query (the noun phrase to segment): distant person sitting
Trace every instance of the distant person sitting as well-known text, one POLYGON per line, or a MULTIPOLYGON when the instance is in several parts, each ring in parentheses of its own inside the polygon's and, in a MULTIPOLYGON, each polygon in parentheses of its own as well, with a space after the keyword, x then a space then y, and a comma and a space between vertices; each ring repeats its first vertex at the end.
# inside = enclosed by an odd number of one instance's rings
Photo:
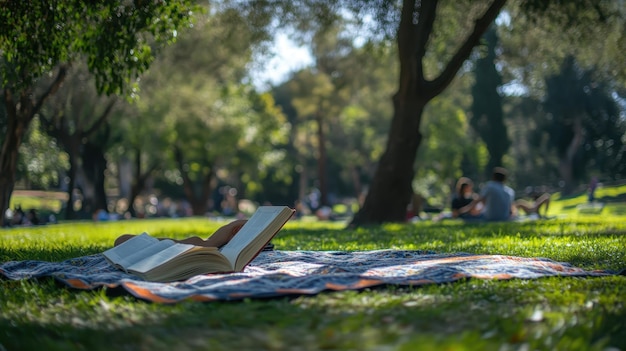
POLYGON ((514 203, 515 193, 513 189, 504 184, 507 177, 507 170, 501 167, 497 167, 493 169, 492 180, 488 181, 480 193, 478 201, 482 203, 485 207, 482 212, 483 216, 486 221, 505 221, 510 219, 515 210, 514 203))
POLYGON ((452 214, 452 218, 458 218, 466 220, 478 220, 483 218, 481 211, 482 206, 478 199, 478 195, 473 190, 473 182, 468 177, 462 177, 457 181, 456 188, 456 193, 452 200, 451 206, 452 214))
POLYGON ((533 201, 521 199, 516 200, 514 203, 515 208, 523 210, 527 215, 531 216, 533 215, 541 217, 547 217, 551 196, 549 193, 545 193, 533 197, 533 201), (543 215, 540 213, 543 206, 543 215))
POLYGON ((333 214, 332 208, 328 206, 320 206, 315 212, 317 219, 322 221, 329 220, 334 220, 335 218, 333 214))
POLYGON ((41 222, 35 209, 30 209, 26 215, 26 217, 30 223, 30 224, 34 225, 38 225, 42 223, 41 222))
POLYGON ((25 213, 20 206, 17 206, 15 210, 12 212, 12 216, 9 222, 10 226, 19 226, 28 224, 28 220, 25 213))

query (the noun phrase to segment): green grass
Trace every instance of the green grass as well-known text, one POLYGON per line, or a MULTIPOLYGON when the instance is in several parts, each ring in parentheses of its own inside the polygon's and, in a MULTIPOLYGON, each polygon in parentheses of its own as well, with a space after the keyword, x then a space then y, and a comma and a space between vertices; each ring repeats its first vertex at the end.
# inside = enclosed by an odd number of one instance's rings
POLYGON ((13 209, 20 206, 23 210, 34 209, 45 212, 58 213, 61 211, 63 204, 66 202, 67 194, 59 192, 35 191, 16 191, 11 197, 9 208, 13 209))
POLYGON ((580 207, 586 205, 588 200, 586 192, 575 194, 565 197, 558 193, 552 196, 552 202, 550 206, 550 215, 562 215, 593 214, 626 215, 626 183, 625 185, 601 187, 595 192, 596 201, 604 205, 601 212, 580 210, 580 207))
MULTIPOLYGON (((355 350, 626 350, 626 275, 597 278, 552 278, 500 281, 474 279, 450 284, 410 287, 391 286, 361 291, 327 292, 315 296, 205 303, 186 302, 170 305, 147 303, 115 290, 80 291, 68 289, 50 279, 19 281, 0 280, 0 350, 355 350)), ((586 269, 626 270, 626 217, 607 213, 589 215, 570 210, 568 218, 515 223, 465 225, 459 222, 426 222, 346 230, 343 223, 290 222, 272 242, 281 250, 364 250, 390 248, 544 257, 567 262, 586 269)), ((49 226, 0 230, 0 261, 34 259, 54 261, 100 252, 108 248, 119 234, 146 231, 158 236, 184 237, 190 235, 208 236, 222 223, 200 218, 171 220, 137 220, 105 223, 77 222, 49 226)), ((576 205, 572 199, 556 200, 554 208, 576 205)), ((615 203, 616 209, 625 204, 615 203)))

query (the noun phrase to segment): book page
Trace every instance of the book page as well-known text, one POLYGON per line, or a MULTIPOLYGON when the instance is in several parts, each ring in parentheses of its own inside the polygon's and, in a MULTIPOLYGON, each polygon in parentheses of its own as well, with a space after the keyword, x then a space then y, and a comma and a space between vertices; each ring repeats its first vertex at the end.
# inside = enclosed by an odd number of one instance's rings
POLYGON ((111 263, 123 266, 125 265, 121 262, 129 256, 138 252, 147 247, 160 241, 158 239, 150 236, 145 232, 140 235, 134 237, 128 240, 117 246, 105 251, 103 254, 111 263))
POLYGON ((283 206, 261 206, 229 242, 221 249, 221 253, 230 261, 235 270, 237 261, 242 251, 247 249, 257 253, 273 236, 291 216, 293 212, 290 208, 283 206))
POLYGON ((150 257, 158 253, 165 250, 170 247, 177 244, 171 240, 158 240, 158 241, 138 250, 135 252, 120 260, 119 263, 121 266, 128 270, 133 265, 141 261, 146 258, 150 257))
MULTIPOLYGON (((195 247, 194 245, 169 242, 173 243, 167 247, 152 254, 131 265, 127 268, 129 272, 130 271, 140 273, 145 273, 165 263, 178 256, 195 247)), ((169 241, 168 239, 163 241, 169 241)))

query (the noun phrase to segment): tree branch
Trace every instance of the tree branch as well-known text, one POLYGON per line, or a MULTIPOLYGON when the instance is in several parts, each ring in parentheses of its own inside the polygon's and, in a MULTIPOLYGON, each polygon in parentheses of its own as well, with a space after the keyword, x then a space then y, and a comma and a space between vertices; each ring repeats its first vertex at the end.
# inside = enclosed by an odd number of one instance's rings
POLYGON ((416 41, 414 44, 416 48, 415 64, 417 65, 418 83, 421 84, 424 82, 424 78, 423 57, 425 56, 427 44, 431 35, 436 15, 438 0, 427 0, 421 2, 419 13, 419 20, 416 27, 416 41))
POLYGON ((413 39, 415 35, 413 28, 413 12, 415 5, 415 0, 404 0, 402 7, 399 27, 397 37, 401 65, 403 64, 402 59, 411 55, 408 55, 408 51, 412 48, 413 39))
POLYGON ((452 81, 463 64, 467 59, 483 35, 498 15, 505 4, 507 0, 495 0, 485 12, 482 17, 476 20, 474 28, 472 32, 451 59, 448 64, 442 72, 437 78, 430 82, 429 86, 426 90, 429 94, 429 98, 435 97, 445 90, 452 81))
POLYGON ((420 2, 419 9, 419 18, 417 24, 414 24, 414 17, 416 13, 416 0, 404 0, 402 5, 401 18, 398 31, 398 49, 400 64, 400 79, 399 94, 406 95, 402 93, 411 89, 415 90, 415 86, 411 87, 412 84, 424 84, 425 80, 424 76, 423 61, 426 50, 426 46, 430 37, 436 15, 438 0, 425 0, 420 2))
POLYGON ((159 164, 155 162, 146 171, 142 173, 138 174, 136 181, 132 186, 131 189, 131 196, 133 199, 144 189, 146 182, 151 174, 159 168, 159 164))
POLYGON ((113 100, 110 100, 105 110, 91 126, 89 129, 81 133, 81 138, 86 138, 88 137, 101 127, 103 123, 105 123, 111 111, 117 100, 115 99, 111 99, 113 100))
POLYGON ((53 111, 52 115, 56 116, 54 117, 47 117, 46 113, 40 112, 39 113, 39 119, 47 134, 52 137, 56 139, 61 139, 62 137, 60 128, 57 127, 53 122, 53 118, 55 118, 55 120, 59 113, 57 110, 53 111))
POLYGON ((59 72, 54 80, 46 90, 33 105, 33 109, 31 112, 33 116, 40 110, 42 106, 46 99, 56 92, 60 87, 64 80, 67 75, 68 65, 61 65, 59 68, 59 72))

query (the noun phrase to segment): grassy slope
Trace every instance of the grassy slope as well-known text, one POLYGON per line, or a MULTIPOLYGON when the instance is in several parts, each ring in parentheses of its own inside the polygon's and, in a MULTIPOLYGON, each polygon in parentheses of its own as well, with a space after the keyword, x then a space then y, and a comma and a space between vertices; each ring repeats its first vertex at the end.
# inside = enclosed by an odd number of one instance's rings
MULTIPOLYGON (((151 304, 105 290, 84 292, 62 288, 52 280, 32 281, 0 281, 0 349, 53 350, 111 350, 116 349, 195 350, 306 349, 377 350, 383 349, 404 350, 524 350, 606 350, 610 347, 626 350, 626 276, 603 278, 549 278, 533 280, 490 281, 478 280, 417 288, 389 287, 359 292, 337 292, 292 298, 199 304, 188 302, 172 305, 151 304)), ((615 215, 578 215, 570 206, 568 218, 534 222, 479 225, 465 225, 455 222, 390 225, 368 229, 344 230, 340 224, 290 222, 274 241, 280 250, 346 250, 392 248, 539 256, 567 262, 588 269, 626 269, 626 219, 615 215)), ((210 235, 220 224, 201 219, 131 221, 112 223, 71 223, 39 228, 0 230, 0 261, 26 259, 59 260, 104 251, 119 233, 148 230, 151 234, 181 237, 189 234, 210 235)), ((569 206, 556 201, 553 208, 569 206)))

